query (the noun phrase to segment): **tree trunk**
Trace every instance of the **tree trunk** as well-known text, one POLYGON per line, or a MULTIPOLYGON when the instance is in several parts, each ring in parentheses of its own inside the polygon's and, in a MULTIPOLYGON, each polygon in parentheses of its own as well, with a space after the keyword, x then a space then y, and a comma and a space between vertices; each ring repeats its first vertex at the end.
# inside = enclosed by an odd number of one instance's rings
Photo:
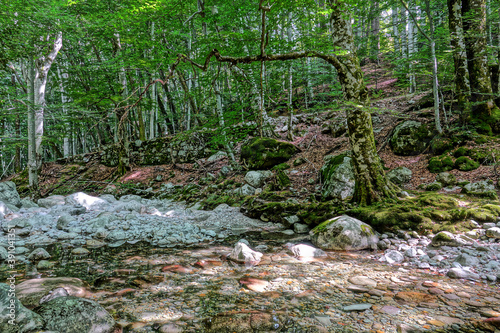
POLYGON ((450 41, 453 53, 455 73, 455 83, 458 105, 462 111, 462 115, 469 115, 470 103, 470 97, 471 89, 469 79, 469 74, 467 64, 467 58, 462 19, 462 0, 448 0, 449 23, 450 35, 451 39, 450 41))
POLYGON ((353 199, 363 205, 370 204, 388 197, 395 198, 395 187, 386 178, 382 163, 377 153, 370 113, 364 105, 368 100, 368 94, 359 62, 355 53, 354 42, 350 17, 345 14, 350 12, 345 3, 337 0, 330 0, 329 2, 332 12, 330 19, 331 32, 334 46, 342 49, 344 54, 339 57, 339 62, 336 66, 345 99, 352 104, 347 113, 348 133, 356 176, 356 189, 353 199))
POLYGON ((43 126, 45 103, 45 91, 48 77, 48 73, 58 53, 62 46, 62 32, 59 32, 56 37, 47 55, 43 55, 35 61, 31 59, 30 72, 30 89, 29 93, 30 105, 28 115, 28 132, 29 158, 28 165, 29 183, 31 190, 35 196, 39 196, 39 190, 38 175, 42 165, 42 152, 41 145, 43 134, 43 126))
POLYGON ((498 110, 495 105, 493 99, 491 82, 489 77, 488 58, 486 43, 486 5, 485 0, 463 0, 462 7, 462 14, 464 21, 465 41, 471 90, 471 100, 472 104, 471 111, 471 117, 473 122, 476 126, 478 131, 490 134, 497 117, 493 112, 498 110))
POLYGON ((416 26, 415 28, 416 23, 411 19, 411 15, 415 15, 415 5, 414 0, 411 0, 408 5, 409 6, 408 15, 410 16, 408 20, 408 47, 409 69, 409 93, 415 93, 417 89, 416 86, 416 80, 414 68, 414 64, 413 55, 417 52, 416 37, 416 26))

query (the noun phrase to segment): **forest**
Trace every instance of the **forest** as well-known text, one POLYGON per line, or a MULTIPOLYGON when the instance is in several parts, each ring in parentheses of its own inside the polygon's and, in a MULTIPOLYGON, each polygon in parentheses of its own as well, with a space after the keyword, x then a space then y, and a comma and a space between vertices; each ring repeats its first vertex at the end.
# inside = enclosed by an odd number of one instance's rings
POLYGON ((11 0, 0 2, 0 297, 0 332, 241 332, 498 332, 500 325, 500 199, 500 2, 492 0, 231 0, 70 0, 11 0), (1 311, 15 303, 14 314, 1 311))

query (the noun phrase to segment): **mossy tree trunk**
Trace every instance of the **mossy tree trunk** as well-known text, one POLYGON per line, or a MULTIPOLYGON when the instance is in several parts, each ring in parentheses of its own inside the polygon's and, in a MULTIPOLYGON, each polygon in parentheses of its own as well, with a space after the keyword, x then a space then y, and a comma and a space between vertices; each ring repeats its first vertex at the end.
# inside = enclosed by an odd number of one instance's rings
POLYGON ((354 200, 363 205, 372 203, 390 197, 395 197, 395 187, 387 179, 380 159, 377 153, 374 136, 371 117, 365 105, 368 100, 368 94, 358 58, 355 52, 352 26, 348 15, 349 9, 345 3, 337 0, 330 0, 329 5, 332 10, 330 18, 330 24, 334 46, 343 51, 343 55, 338 57, 339 61, 335 66, 337 70, 345 99, 353 104, 347 111, 348 134, 352 151, 352 155, 356 176, 356 185, 354 200))
POLYGON ((455 82, 458 105, 463 112, 464 115, 469 114, 470 102, 470 89, 469 74, 467 64, 467 59, 461 10, 462 12, 462 0, 447 0, 449 16, 450 41, 453 53, 455 73, 455 82))
POLYGON ((489 75, 488 60, 486 40, 486 0, 462 0, 462 12, 465 35, 465 42, 471 91, 471 118, 479 130, 483 132, 490 133, 492 129, 493 119, 493 113, 496 108, 493 99, 492 88, 489 75))

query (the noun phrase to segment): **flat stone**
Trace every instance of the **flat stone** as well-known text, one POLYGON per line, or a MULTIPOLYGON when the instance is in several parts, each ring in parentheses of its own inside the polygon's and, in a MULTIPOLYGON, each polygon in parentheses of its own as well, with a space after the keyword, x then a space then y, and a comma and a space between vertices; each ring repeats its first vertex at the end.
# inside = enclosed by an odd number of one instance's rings
POLYGON ((250 277, 246 277, 239 280, 240 283, 250 290, 257 292, 263 292, 269 284, 269 282, 264 280, 250 277))
POLYGON ((450 300, 455 300, 460 299, 460 297, 454 294, 445 294, 442 296, 450 300))
POLYGON ((351 285, 346 288, 346 289, 355 293, 368 293, 369 291, 369 289, 354 285, 351 285))
POLYGON ((372 306, 372 304, 366 303, 363 303, 359 304, 355 304, 344 307, 343 310, 344 311, 350 312, 351 311, 364 311, 370 309, 372 306))
POLYGON ((386 306, 381 307, 379 311, 387 314, 394 315, 399 314, 401 310, 399 308, 392 306, 386 305, 386 306))
POLYGON ((458 324, 463 324, 463 321, 457 318, 445 316, 444 316, 439 315, 435 316, 435 319, 440 321, 447 325, 458 324))
POLYGON ((374 289, 377 285, 377 282, 371 279, 366 276, 353 276, 348 279, 349 282, 355 285, 373 287, 374 289))

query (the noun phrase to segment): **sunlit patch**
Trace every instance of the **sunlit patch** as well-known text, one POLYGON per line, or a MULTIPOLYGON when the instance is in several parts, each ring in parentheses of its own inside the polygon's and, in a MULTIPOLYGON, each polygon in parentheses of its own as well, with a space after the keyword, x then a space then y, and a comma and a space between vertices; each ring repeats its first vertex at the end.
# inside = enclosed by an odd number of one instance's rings
POLYGON ((141 177, 141 173, 140 171, 137 171, 133 172, 129 175, 124 178, 123 181, 127 181, 136 179, 141 177))
POLYGON ((164 214, 164 216, 169 217, 170 217, 174 216, 175 210, 171 210, 167 212, 164 214))

